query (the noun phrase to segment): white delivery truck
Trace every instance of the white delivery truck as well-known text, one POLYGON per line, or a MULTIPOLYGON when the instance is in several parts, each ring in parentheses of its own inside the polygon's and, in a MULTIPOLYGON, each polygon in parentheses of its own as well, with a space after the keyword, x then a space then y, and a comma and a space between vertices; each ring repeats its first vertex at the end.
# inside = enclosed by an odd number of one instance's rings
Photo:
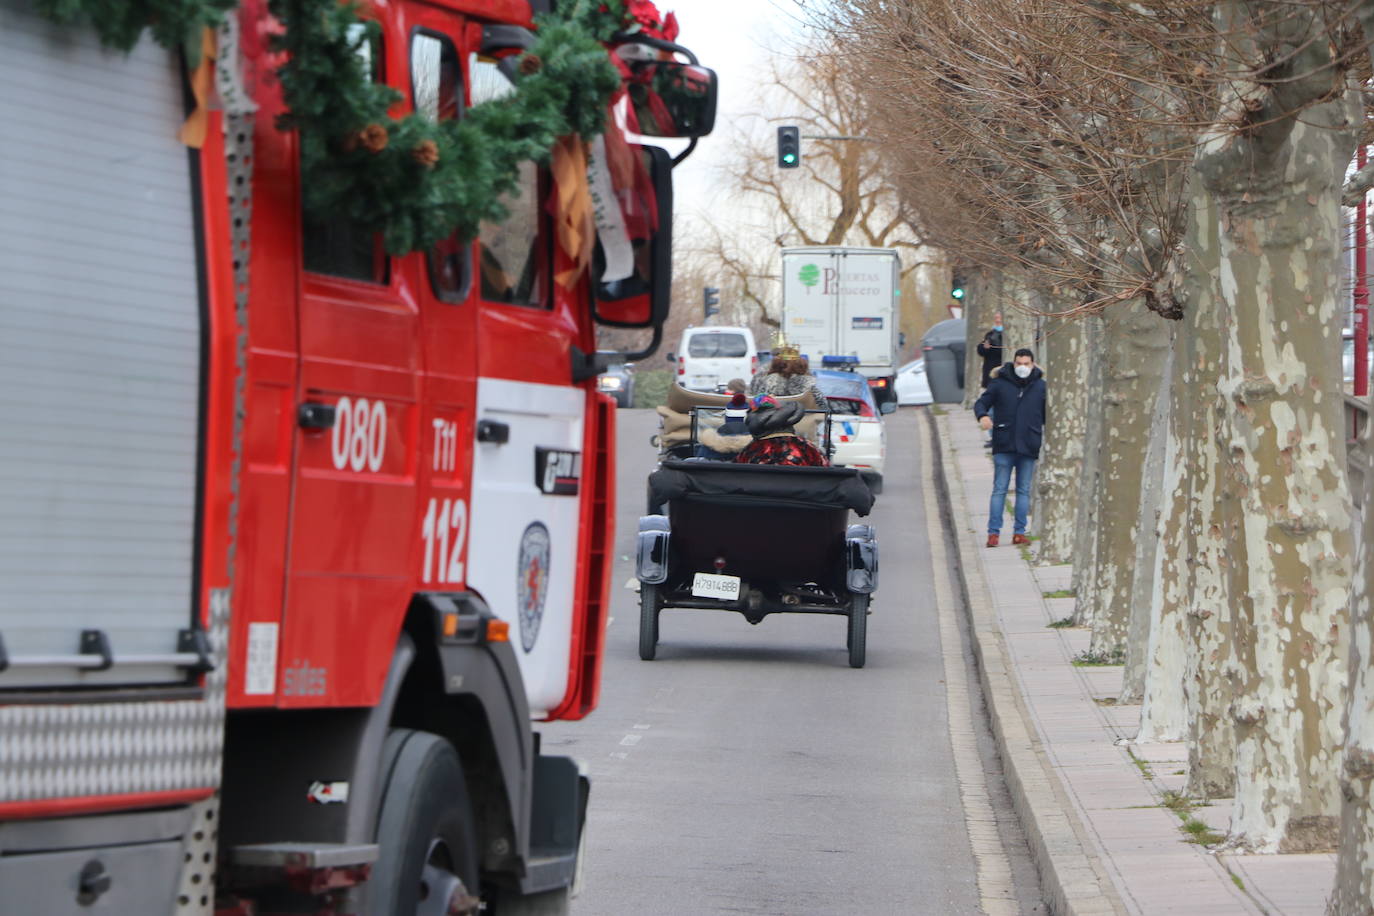
POLYGON ((850 368, 867 376, 878 405, 893 401, 899 338, 899 315, 898 308, 900 260, 893 249, 818 246, 783 248, 783 332, 788 342, 809 358, 813 368, 850 368))

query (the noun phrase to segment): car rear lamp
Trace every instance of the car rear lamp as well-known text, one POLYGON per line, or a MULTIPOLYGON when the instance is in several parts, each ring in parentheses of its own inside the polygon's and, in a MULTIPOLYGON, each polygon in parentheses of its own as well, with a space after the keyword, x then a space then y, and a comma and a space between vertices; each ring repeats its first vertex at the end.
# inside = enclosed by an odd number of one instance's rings
POLYGON ((719 556, 713 560, 713 565, 717 572, 719 572, 725 568, 726 564, 726 558, 719 556))
POLYGON ((870 379, 869 382, 872 387, 881 388, 887 387, 888 379, 884 377, 874 379, 870 379))
POLYGON ((678 375, 685 375, 685 357, 679 357, 678 375))
POLYGON ((486 623, 486 642, 509 642, 509 624, 505 621, 493 618, 489 618, 486 623))

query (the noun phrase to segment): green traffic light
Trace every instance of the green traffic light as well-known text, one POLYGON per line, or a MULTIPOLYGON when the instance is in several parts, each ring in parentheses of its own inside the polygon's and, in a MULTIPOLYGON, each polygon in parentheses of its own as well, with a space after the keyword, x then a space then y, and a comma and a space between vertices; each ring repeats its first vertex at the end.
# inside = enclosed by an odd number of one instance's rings
POLYGON ((951 291, 951 296, 956 299, 962 299, 965 293, 962 288, 956 288, 951 291))
POLYGON ((790 164, 796 161, 796 155, 789 153, 785 153, 782 158, 785 163, 790 164))

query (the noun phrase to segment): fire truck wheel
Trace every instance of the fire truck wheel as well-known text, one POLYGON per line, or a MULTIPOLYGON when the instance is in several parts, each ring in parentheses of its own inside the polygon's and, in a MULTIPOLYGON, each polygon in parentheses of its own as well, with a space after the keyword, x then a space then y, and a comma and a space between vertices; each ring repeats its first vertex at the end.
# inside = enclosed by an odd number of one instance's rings
POLYGON ((863 668, 866 660, 866 622, 871 596, 855 594, 851 596, 851 602, 848 617, 848 637, 847 644, 849 655, 849 665, 854 668, 863 668))
POLYGON ((423 916, 478 913, 479 879, 475 824, 459 759, 452 745, 437 735, 409 729, 392 729, 384 747, 383 770, 385 781, 376 837, 381 851, 368 884, 369 913, 423 916))
POLYGON ((641 608, 639 634, 639 655, 642 660, 649 661, 654 659, 659 638, 659 614, 662 606, 657 584, 640 583, 640 598, 641 608))

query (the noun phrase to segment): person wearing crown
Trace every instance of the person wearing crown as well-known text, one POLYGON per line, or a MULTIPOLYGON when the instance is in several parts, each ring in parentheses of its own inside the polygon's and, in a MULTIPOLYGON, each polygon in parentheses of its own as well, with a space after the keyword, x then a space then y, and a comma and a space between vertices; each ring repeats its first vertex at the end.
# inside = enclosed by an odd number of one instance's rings
POLYGON ((818 409, 829 410, 828 402, 821 392, 816 379, 810 372, 808 360, 795 347, 782 342, 774 350, 773 358, 766 371, 755 375, 749 386, 750 396, 770 395, 774 397, 797 396, 810 392, 818 409))

